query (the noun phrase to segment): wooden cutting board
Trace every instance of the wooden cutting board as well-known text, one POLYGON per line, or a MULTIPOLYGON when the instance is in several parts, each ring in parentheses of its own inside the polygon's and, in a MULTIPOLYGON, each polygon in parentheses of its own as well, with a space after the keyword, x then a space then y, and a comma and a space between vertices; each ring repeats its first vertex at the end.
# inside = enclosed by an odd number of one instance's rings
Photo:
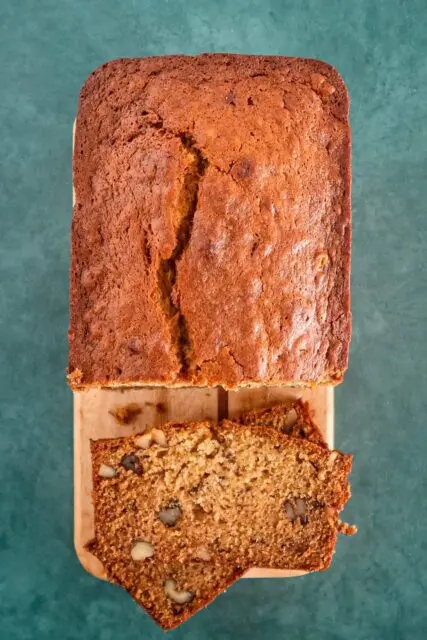
MULTIPOLYGON (((84 546, 94 537, 94 515, 91 497, 92 487, 90 448, 90 439, 111 438, 139 433, 146 426, 157 426, 169 421, 206 420, 217 420, 227 417, 231 418, 247 410, 267 407, 289 398, 300 397, 309 402, 316 421, 330 447, 333 447, 334 415, 333 387, 323 387, 312 390, 295 389, 283 387, 268 387, 245 389, 234 392, 226 392, 222 389, 192 388, 169 389, 157 388, 123 389, 96 389, 74 393, 74 483, 75 527, 74 537, 76 552, 81 563, 88 572, 101 579, 107 579, 103 566, 84 546), (113 413, 130 405, 137 405, 141 411, 131 424, 121 425, 113 413)), ((305 573, 298 571, 284 571, 256 568, 249 571, 244 577, 294 577, 305 573)))

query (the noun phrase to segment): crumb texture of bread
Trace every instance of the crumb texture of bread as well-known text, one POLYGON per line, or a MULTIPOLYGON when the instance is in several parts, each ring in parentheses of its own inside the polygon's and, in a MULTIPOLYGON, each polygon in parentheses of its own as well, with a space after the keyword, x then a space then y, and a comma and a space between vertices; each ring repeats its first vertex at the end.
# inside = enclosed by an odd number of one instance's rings
POLYGON ((261 410, 255 410, 245 413, 237 419, 240 424, 251 425, 269 426, 274 427, 284 434, 294 438, 303 438, 327 448, 327 444, 318 426, 314 421, 312 417, 309 405, 300 399, 293 400, 261 410))
POLYGON ((82 89, 76 123, 73 169, 75 200, 73 215, 69 345, 69 383, 74 387, 140 384, 222 386, 230 389, 245 385, 293 383, 306 385, 340 382, 347 365, 351 326, 349 303, 350 242, 350 136, 347 89, 337 72, 324 62, 296 58, 207 54, 199 56, 179 56, 116 60, 101 66, 89 77, 82 89))
POLYGON ((161 430, 115 439, 91 441, 95 538, 88 548, 103 564, 110 580, 123 586, 163 628, 170 629, 180 624, 207 604, 252 566, 313 571, 329 568, 338 532, 338 516, 351 494, 347 478, 351 468, 351 456, 327 449, 302 438, 292 438, 285 435, 276 426, 244 425, 225 420, 218 425, 202 422, 164 425, 161 430))

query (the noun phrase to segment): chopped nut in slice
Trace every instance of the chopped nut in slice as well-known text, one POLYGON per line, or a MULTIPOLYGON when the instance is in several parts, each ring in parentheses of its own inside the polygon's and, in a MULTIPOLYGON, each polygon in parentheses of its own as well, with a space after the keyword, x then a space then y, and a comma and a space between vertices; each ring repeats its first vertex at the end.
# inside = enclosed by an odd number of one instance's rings
POLYGON ((125 469, 130 470, 139 475, 143 475, 143 468, 140 460, 137 455, 133 454, 128 454, 130 455, 125 455, 122 459, 120 463, 125 469))
POLYGON ((306 501, 301 498, 296 498, 293 504, 290 500, 286 500, 283 505, 285 512, 292 524, 299 518, 302 525, 308 524, 307 508, 306 501))
POLYGON ((193 599, 195 594, 193 592, 185 590, 177 590, 175 580, 171 579, 167 579, 164 584, 165 591, 168 597, 173 601, 178 604, 185 604, 191 602, 193 599))
POLYGON ((152 434, 150 433, 146 433, 136 439, 135 442, 136 446, 142 449, 147 449, 151 446, 152 442, 152 434))
POLYGON ((297 517, 300 517, 300 520, 302 524, 307 524, 308 520, 308 517, 306 513, 306 501, 300 498, 297 498, 295 502, 295 513, 297 517))
POLYGON ((104 478, 112 478, 116 476, 117 472, 114 468, 110 466, 105 464, 101 464, 99 468, 98 475, 104 478))
POLYGON ((174 499, 165 507, 161 508, 158 514, 159 520, 164 524, 169 527, 174 527, 178 519, 182 516, 182 513, 179 501, 174 499))
POLYGON ((135 541, 131 550, 131 556, 133 560, 138 561, 146 559, 152 557, 154 554, 154 550, 153 546, 150 542, 142 540, 135 541))
POLYGON ((292 523, 296 520, 296 516, 294 508, 290 501, 286 500, 288 501, 285 501, 283 506, 286 514, 292 523))
POLYGON ((156 444, 163 447, 167 447, 167 441, 164 432, 158 429, 152 429, 151 433, 152 439, 156 444))
POLYGON ((285 421, 285 427, 290 428, 295 425, 298 419, 298 414, 295 408, 292 408, 288 413, 286 416, 285 421))

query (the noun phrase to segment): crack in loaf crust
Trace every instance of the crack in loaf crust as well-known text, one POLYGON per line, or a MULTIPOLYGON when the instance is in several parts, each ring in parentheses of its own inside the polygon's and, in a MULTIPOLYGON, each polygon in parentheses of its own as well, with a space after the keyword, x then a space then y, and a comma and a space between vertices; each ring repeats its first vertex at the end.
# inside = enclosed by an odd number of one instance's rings
POLYGON ((75 195, 72 230, 69 383, 74 387, 130 384, 236 386, 267 384, 315 384, 340 382, 347 365, 351 325, 349 306, 350 223, 350 138, 347 91, 335 69, 320 61, 289 58, 216 54, 212 55, 118 60, 103 65, 90 76, 82 89, 77 119, 73 168, 75 195))

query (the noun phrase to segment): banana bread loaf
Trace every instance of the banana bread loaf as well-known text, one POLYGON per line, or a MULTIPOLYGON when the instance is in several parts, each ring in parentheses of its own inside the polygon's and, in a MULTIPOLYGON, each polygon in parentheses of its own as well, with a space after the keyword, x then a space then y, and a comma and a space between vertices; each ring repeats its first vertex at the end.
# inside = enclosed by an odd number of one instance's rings
POLYGON ((69 381, 72 387, 132 385, 222 385, 228 389, 246 385, 284 384, 307 385, 340 383, 347 365, 350 334, 349 287, 350 237, 350 136, 347 89, 337 72, 325 62, 294 58, 211 54, 192 57, 181 56, 114 60, 97 69, 86 82, 81 93, 76 125, 73 167, 75 202, 73 214, 69 345, 69 381))
POLYGON ((208 603, 237 578, 252 566, 313 571, 326 569, 330 565, 339 526, 338 515, 350 496, 347 476, 351 468, 351 457, 301 439, 289 438, 274 427, 250 426, 225 421, 216 427, 205 422, 168 425, 139 435, 115 439, 92 441, 93 498, 95 511, 95 538, 88 547, 103 564, 110 580, 123 586, 164 629, 175 627, 208 603))

